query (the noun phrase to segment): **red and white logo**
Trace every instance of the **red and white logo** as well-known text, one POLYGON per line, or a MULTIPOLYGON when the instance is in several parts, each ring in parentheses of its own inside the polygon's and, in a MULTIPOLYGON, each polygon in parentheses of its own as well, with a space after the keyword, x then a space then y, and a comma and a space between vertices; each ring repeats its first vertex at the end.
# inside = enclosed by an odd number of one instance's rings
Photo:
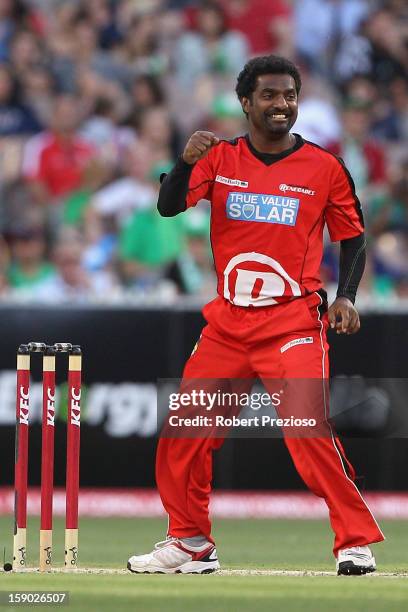
POLYGON ((75 426, 80 427, 80 416, 81 412, 80 406, 81 392, 80 388, 76 393, 74 388, 72 389, 70 409, 70 423, 75 426))
POLYGON ((289 185, 284 183, 280 183, 279 189, 285 193, 289 191, 290 192, 296 192, 301 193, 312 196, 315 195, 316 191, 303 186, 289 185))
POLYGON ((28 418, 29 420, 29 392, 27 388, 27 390, 21 385, 19 395, 19 423, 25 425, 29 424, 28 418))
POLYGON ((54 426, 55 416, 55 395, 52 389, 47 387, 47 426, 54 426))
POLYGON ((280 263, 267 255, 255 252, 238 254, 229 261, 224 271, 224 298, 235 305, 247 307, 251 305, 257 307, 272 305, 277 303, 276 297, 284 296, 287 286, 293 296, 301 296, 301 290, 299 284, 289 276, 280 263), (251 263, 262 264, 263 270, 257 270, 245 269, 251 263), (245 267, 238 267, 245 263, 245 267))

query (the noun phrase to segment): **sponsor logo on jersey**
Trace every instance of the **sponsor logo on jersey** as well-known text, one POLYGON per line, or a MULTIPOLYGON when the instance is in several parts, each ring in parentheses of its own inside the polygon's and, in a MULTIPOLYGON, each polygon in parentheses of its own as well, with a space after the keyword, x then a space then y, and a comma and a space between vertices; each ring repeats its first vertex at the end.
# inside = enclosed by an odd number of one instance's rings
POLYGON ((282 296, 286 293, 295 296, 301 296, 301 289, 298 283, 290 276, 279 262, 265 254, 254 252, 236 254, 229 262, 224 271, 224 297, 233 304, 246 307, 250 305, 256 307, 272 305, 279 302, 274 298, 282 296), (247 269, 251 262, 264 265, 267 270, 247 269), (254 292, 257 285, 261 285, 259 291, 254 292))
POLYGON ((280 352, 282 353, 294 346, 302 344, 308 344, 313 343, 313 338, 311 337, 305 337, 301 338, 298 338, 287 343, 280 348, 280 352))
POLYGON ((286 193, 288 191, 293 192, 297 192, 312 196, 316 193, 315 191, 308 188, 302 186, 288 185, 284 183, 281 183, 279 187, 280 190, 286 193))
POLYGON ((295 226, 299 205, 299 199, 295 198, 278 195, 251 193, 230 192, 226 204, 227 218, 235 220, 246 221, 270 223, 291 226, 295 226))
POLYGON ((225 177, 221 175, 217 175, 215 181, 221 183, 228 185, 241 187, 244 188, 248 188, 248 182, 237 179, 233 179, 225 177))

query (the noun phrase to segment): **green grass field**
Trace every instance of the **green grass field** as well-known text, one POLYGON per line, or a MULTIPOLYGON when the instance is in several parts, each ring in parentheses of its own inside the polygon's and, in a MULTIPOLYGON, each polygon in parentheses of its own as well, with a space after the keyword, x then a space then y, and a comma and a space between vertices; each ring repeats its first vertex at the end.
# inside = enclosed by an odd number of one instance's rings
MULTIPOLYGON (((17 590, 32 590, 69 591, 70 604, 62 609, 91 612, 96 611, 172 612, 176 611, 215 612, 301 611, 320 612, 387 612, 408 610, 408 522, 390 521, 381 523, 387 537, 387 542, 374 546, 379 572, 396 574, 392 576, 375 575, 356 577, 234 574, 234 570, 286 570, 333 571, 332 536, 328 523, 319 521, 269 520, 219 520, 214 522, 214 529, 220 561, 224 570, 231 570, 231 575, 220 574, 199 576, 181 576, 83 573, 74 575, 61 573, 41 575, 37 573, 18 574, 0 573, 0 591, 17 590)), ((149 551, 155 541, 162 539, 167 524, 157 519, 82 519, 80 529, 80 564, 82 568, 124 568, 129 555, 149 551)), ((32 567, 38 565, 38 520, 30 519, 29 527, 28 560, 32 567)), ((63 567, 63 523, 55 520, 54 539, 54 567, 63 567)), ((0 521, 0 546, 7 545, 8 561, 11 556, 12 519, 4 516, 0 521)), ((0 611, 18 609, 0 606, 0 611)))

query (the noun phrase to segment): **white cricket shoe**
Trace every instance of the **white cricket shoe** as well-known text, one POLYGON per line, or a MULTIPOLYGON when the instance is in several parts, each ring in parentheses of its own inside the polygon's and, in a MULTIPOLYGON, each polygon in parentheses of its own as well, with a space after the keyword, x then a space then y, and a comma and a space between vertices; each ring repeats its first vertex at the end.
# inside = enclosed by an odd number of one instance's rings
POLYGON ((166 574, 183 573, 191 573, 202 574, 211 573, 221 568, 220 567, 215 546, 208 542, 198 547, 188 546, 176 538, 170 537, 163 541, 157 543, 151 553, 143 555, 133 556, 128 560, 127 567, 131 572, 138 573, 162 573, 166 574))
POLYGON ((355 547, 347 548, 339 551, 336 566, 338 575, 360 575, 376 571, 376 565, 374 556, 368 546, 357 546, 355 547))

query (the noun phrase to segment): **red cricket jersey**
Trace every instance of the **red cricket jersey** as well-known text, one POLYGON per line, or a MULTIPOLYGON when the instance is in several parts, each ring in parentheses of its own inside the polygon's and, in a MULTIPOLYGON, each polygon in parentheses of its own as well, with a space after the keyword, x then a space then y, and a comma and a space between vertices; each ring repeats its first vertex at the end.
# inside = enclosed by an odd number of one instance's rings
POLYGON ((195 164, 190 178, 187 206, 194 206, 201 198, 211 201, 211 239, 218 282, 217 291, 223 297, 238 306, 268 306, 316 291, 322 287, 319 271, 323 250, 323 230, 326 223, 333 242, 357 236, 364 231, 360 204, 354 190, 353 181, 341 160, 324 149, 297 136, 297 143, 293 149, 274 157, 275 161, 269 165, 260 159, 252 149, 246 137, 242 136, 233 141, 222 141, 210 150, 207 156, 195 164))
POLYGON ((90 144, 78 137, 74 137, 71 141, 65 142, 60 140, 50 132, 44 132, 31 140, 28 145, 28 160, 26 161, 25 174, 28 180, 41 182, 45 184, 50 194, 54 197, 64 196, 80 187, 84 169, 94 154, 94 149, 90 144))
POLYGON ((251 47, 251 54, 255 55, 264 53, 268 54, 275 51, 278 41, 274 32, 275 21, 282 18, 288 21, 292 19, 292 11, 288 3, 281 0, 251 0, 241 7, 237 7, 233 5, 227 0, 223 0, 221 4, 225 10, 226 18, 226 23, 228 30, 236 30, 241 32, 245 35, 249 42, 251 47))

